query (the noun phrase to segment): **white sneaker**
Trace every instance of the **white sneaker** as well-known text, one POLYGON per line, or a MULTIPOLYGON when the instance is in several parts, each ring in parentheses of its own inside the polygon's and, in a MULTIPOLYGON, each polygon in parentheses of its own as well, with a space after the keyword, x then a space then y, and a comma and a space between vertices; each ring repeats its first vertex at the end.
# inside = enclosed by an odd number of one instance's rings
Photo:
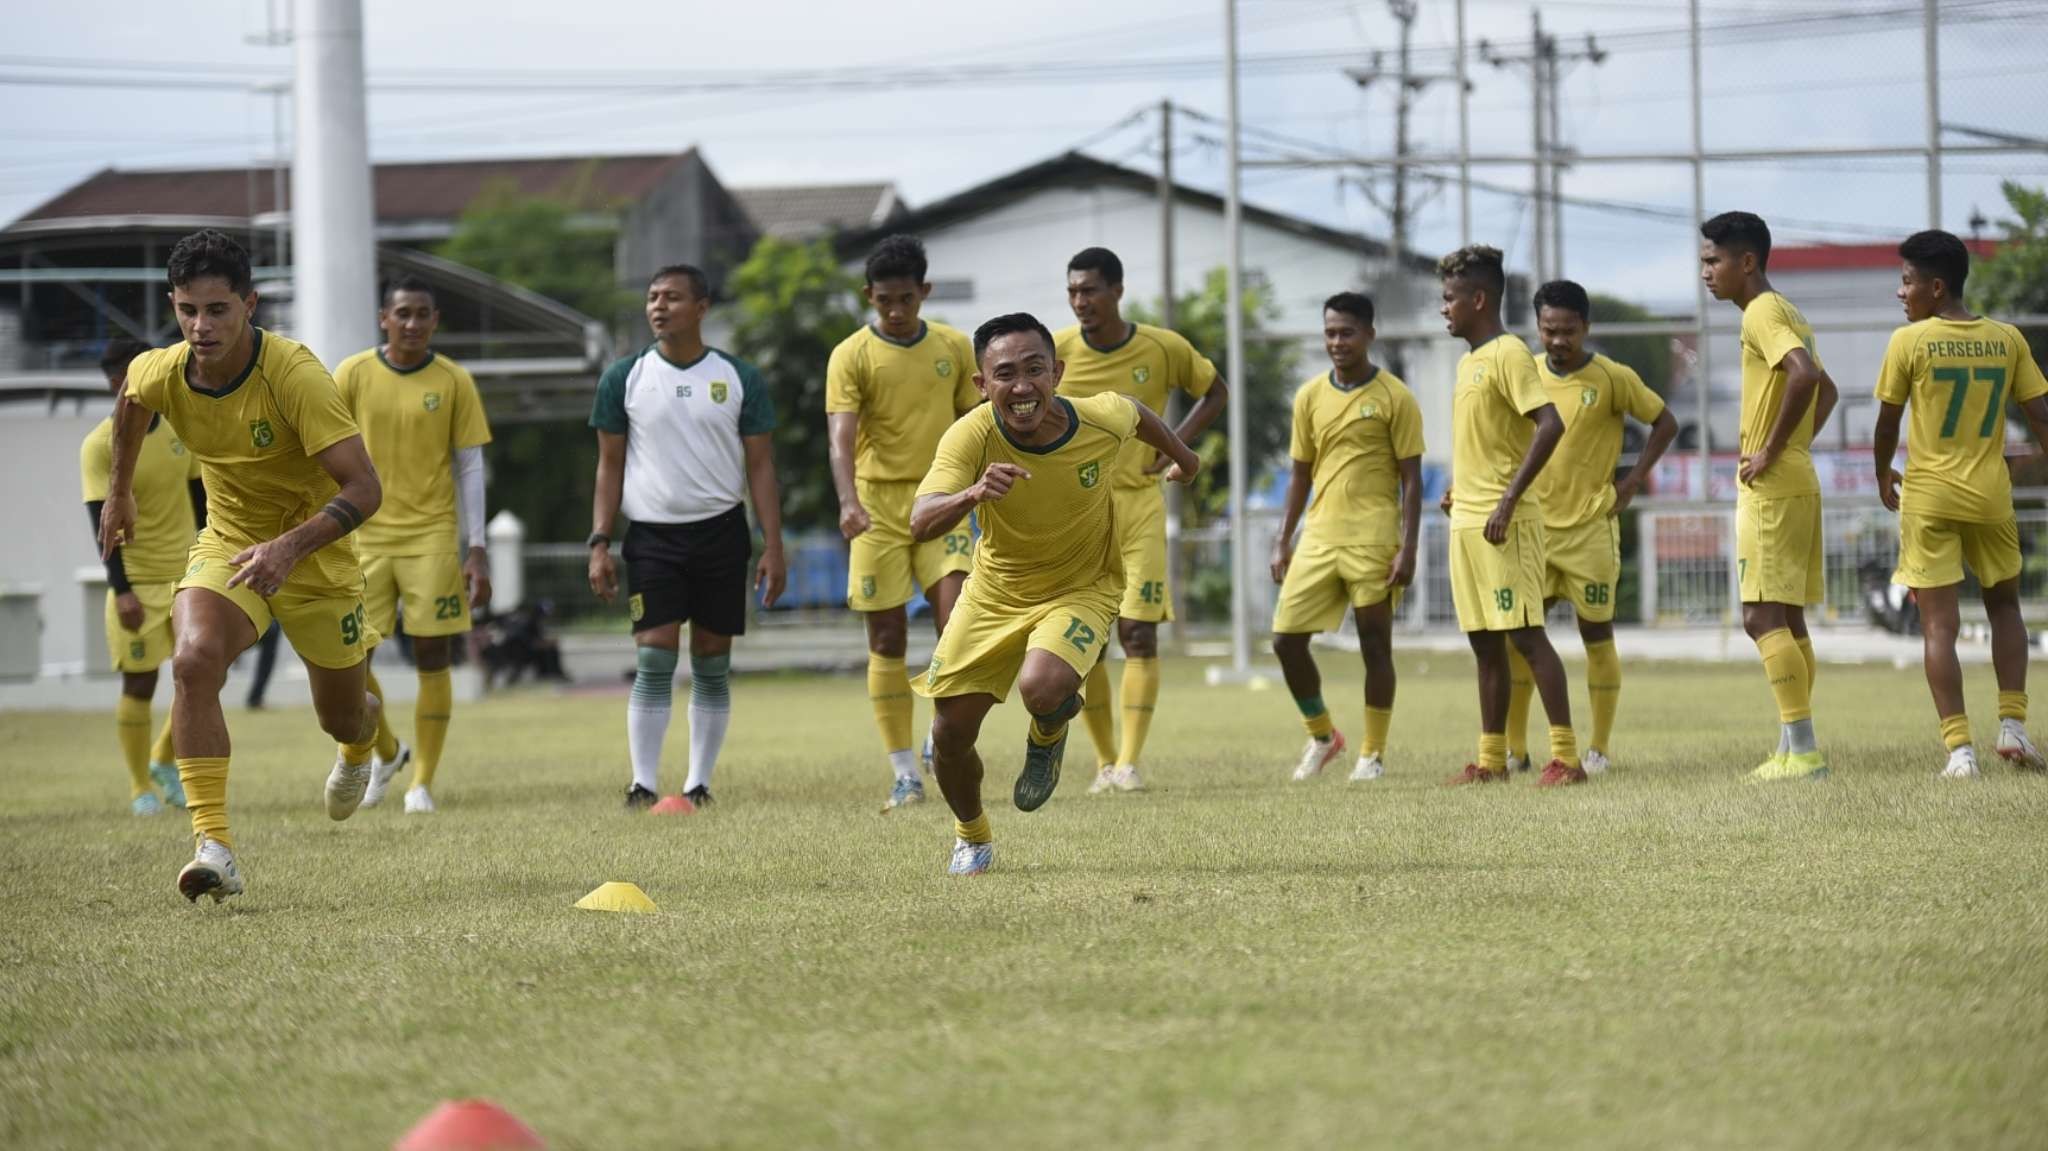
POLYGON ((201 895, 211 895, 216 903, 243 891, 244 884, 232 853, 226 846, 211 838, 202 836, 193 860, 182 868, 177 879, 178 892, 194 903, 201 895))
POLYGON ((1594 749, 1588 749, 1581 755, 1581 767, 1589 775, 1597 775, 1606 773, 1611 765, 1609 759, 1601 751, 1594 749))
POLYGON ((2018 720, 2001 720, 2001 729, 1996 749, 1999 756, 2017 769, 2036 772, 2048 771, 2048 761, 2029 739, 2024 727, 2018 720))
POLYGON ((1109 773, 1109 781, 1116 790, 1123 792, 1134 792, 1143 790, 1144 785, 1134 765, 1120 764, 1112 767, 1109 773))
POLYGON ((1941 779, 1975 779, 1980 777, 1980 771, 1972 748, 1967 745, 1953 749, 1950 753, 1946 765, 1941 773, 1941 779))
POLYGON ((331 820, 340 821, 347 820, 359 807, 373 773, 371 764, 350 765, 338 757, 325 783, 325 800, 327 812, 331 820))
POLYGON ((1506 760, 1506 768, 1508 772, 1513 773, 1525 772, 1531 769, 1532 764, 1529 756, 1510 753, 1506 760))
POLYGON ((1333 729, 1330 740, 1320 740, 1313 737, 1308 738, 1292 777, 1295 782, 1305 781, 1316 776, 1331 762, 1335 761, 1347 746, 1340 732, 1333 729))
POLYGON ((1376 753, 1369 753, 1359 758, 1354 769, 1348 778, 1349 782, 1367 782, 1379 780, 1383 777, 1385 769, 1380 755, 1376 753))
POLYGON ((1100 765, 1096 776, 1086 791, 1087 795, 1099 795, 1116 789, 1115 773, 1116 765, 1100 765))
POLYGON ((405 793, 403 810, 407 814, 418 814, 433 813, 437 810, 427 787, 415 785, 405 793))
POLYGON ((373 807, 379 804, 392 780, 400 773, 409 762, 413 751, 401 741, 393 760, 385 761, 373 751, 370 780, 361 802, 362 807, 373 807))

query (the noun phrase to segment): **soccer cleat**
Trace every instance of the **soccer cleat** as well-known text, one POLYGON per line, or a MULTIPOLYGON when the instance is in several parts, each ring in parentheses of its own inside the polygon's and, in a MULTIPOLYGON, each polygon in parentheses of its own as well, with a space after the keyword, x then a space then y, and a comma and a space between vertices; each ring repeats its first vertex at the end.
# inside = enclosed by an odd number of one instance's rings
POLYGON ((154 816, 161 813, 163 805, 152 790, 133 797, 131 804, 131 814, 138 817, 154 816))
POLYGON ((1510 752, 1507 758, 1505 770, 1510 773, 1518 773, 1530 771, 1532 767, 1532 757, 1526 754, 1519 754, 1510 752))
POLYGON ((1109 776, 1111 784, 1116 790, 1124 792, 1135 792, 1144 790, 1144 785, 1134 765, 1120 764, 1112 768, 1109 776))
POLYGON ((202 836, 193 860, 182 868, 177 879, 177 890, 193 903, 202 895, 211 895, 216 903, 243 891, 244 885, 232 853, 226 846, 209 837, 202 836))
POLYGON ((1096 795, 1111 792, 1116 788, 1114 777, 1116 766, 1111 764, 1105 764, 1099 766, 1095 777, 1086 791, 1087 795, 1096 795))
POLYGON ((660 798, 656 792, 634 783, 626 791, 624 804, 625 810, 632 812, 652 807, 660 798))
POLYGON ((713 804, 713 797, 707 785, 700 785, 696 787, 687 789, 683 794, 684 798, 688 799, 697 810, 707 808, 713 804))
POLYGON ((387 762, 373 752, 371 777, 361 803, 361 807, 373 807, 379 804, 391 782, 404 768, 412 756, 412 750, 401 741, 396 756, 387 762))
POLYGON ((1509 774, 1506 767, 1496 771, 1484 768, 1476 764, 1468 764, 1462 771, 1447 778, 1444 782, 1444 786, 1462 786, 1502 782, 1506 780, 1509 774))
POLYGON ((1024 765, 1013 787, 1013 802, 1020 811, 1035 811, 1050 799, 1059 782, 1064 753, 1070 733, 1070 721, 1081 710, 1081 698, 1074 694, 1051 713, 1042 717, 1034 717, 1029 721, 1035 728, 1041 721, 1059 727, 1059 737, 1050 745, 1040 745, 1027 735, 1027 745, 1024 765))
POLYGON ((1368 782, 1382 779, 1385 770, 1381 757, 1378 753, 1368 753, 1359 757, 1355 766, 1348 778, 1349 782, 1368 782))
POLYGON ((2003 721, 1996 749, 1998 755, 2016 769, 2031 772, 2048 772, 2048 761, 2030 740, 2022 726, 2016 721, 2003 721))
POLYGON ((1824 780, 1830 772, 1824 756, 1817 751, 1798 753, 1787 753, 1782 756, 1775 756, 1754 770, 1749 777, 1753 782, 1774 782, 1794 780, 1824 780))
POLYGON ((915 776, 898 776, 895 780, 889 799, 882 810, 884 813, 902 807, 924 802, 925 794, 922 780, 915 776))
POLYGON ((1965 745, 1951 750, 1945 766, 1939 776, 1945 779, 1973 779, 1980 778, 1980 772, 1972 747, 1965 745))
POLYGON ((406 814, 418 814, 435 813, 436 807, 428 789, 423 786, 416 785, 405 791, 403 809, 406 814))
POLYGON ((1581 765, 1586 774, 1591 775, 1605 774, 1611 766, 1610 760, 1601 751, 1590 749, 1581 755, 1581 765))
POLYGON ((183 786, 175 763, 150 764, 149 771, 150 777, 162 794, 163 803, 175 807, 184 807, 186 802, 183 786))
POLYGON ((991 868, 993 857, 993 843, 971 843, 963 839, 956 839, 947 873, 956 876, 970 876, 982 874, 991 868))
POLYGON ((1544 769, 1535 786, 1546 788, 1566 786, 1588 782, 1588 774, 1582 767, 1569 764, 1562 760, 1553 759, 1544 769))
POLYGON ((1345 749, 1346 745, 1340 731, 1333 729, 1330 738, 1326 740, 1308 737, 1292 777, 1295 782, 1305 781, 1319 775, 1325 766, 1334 761, 1345 749))
POLYGON ((360 805, 372 774, 371 764, 349 765, 339 756, 325 784, 325 797, 327 813, 332 821, 344 821, 354 814, 360 805))

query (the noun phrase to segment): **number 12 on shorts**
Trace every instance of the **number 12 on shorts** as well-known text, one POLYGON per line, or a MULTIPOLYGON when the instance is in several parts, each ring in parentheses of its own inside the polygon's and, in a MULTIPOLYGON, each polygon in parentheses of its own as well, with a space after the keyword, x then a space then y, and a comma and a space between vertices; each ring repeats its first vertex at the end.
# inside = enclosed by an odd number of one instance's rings
POLYGON ((1095 642, 1098 637, 1094 629, 1076 618, 1070 617, 1069 625, 1062 637, 1073 643, 1077 650, 1085 653, 1089 646, 1095 642))

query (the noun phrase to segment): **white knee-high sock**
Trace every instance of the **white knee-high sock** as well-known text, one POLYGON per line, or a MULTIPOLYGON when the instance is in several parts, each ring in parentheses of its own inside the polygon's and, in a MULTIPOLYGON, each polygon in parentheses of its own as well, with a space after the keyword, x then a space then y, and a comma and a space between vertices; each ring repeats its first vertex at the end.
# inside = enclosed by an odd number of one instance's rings
POLYGON ((658 773, 664 740, 672 712, 673 679, 679 655, 675 650, 644 646, 637 650, 635 679, 627 711, 627 723, 632 775, 635 784, 650 791, 658 791, 658 773))
POLYGON ((691 700, 689 708, 690 738, 689 773, 685 791, 709 786, 730 721, 729 673, 730 655, 690 656, 691 674, 691 700))

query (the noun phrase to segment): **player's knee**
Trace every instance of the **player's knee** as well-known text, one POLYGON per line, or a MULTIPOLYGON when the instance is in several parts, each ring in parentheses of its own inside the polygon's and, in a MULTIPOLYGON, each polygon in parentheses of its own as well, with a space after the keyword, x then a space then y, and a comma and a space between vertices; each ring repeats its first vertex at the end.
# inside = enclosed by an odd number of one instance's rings
POLYGON ((1367 666, 1373 668, 1391 668, 1391 635, 1389 630, 1382 627, 1362 626, 1358 632, 1361 655, 1367 666))
POLYGON ((1042 671, 1036 673, 1028 672, 1020 678, 1018 686, 1020 696, 1028 711, 1035 715, 1046 715, 1056 711, 1078 688, 1070 672, 1064 675, 1042 671))
POLYGON ((228 661, 223 651, 196 641, 180 643, 172 658, 172 673, 175 686, 180 693, 187 694, 195 693, 216 694, 225 682, 228 661))
POLYGON ((934 716, 932 735, 936 751, 940 757, 950 761, 966 755, 971 752, 978 736, 978 726, 941 708, 934 716))
POLYGON ((1131 658, 1154 658, 1157 653, 1157 623, 1144 621, 1120 620, 1119 625, 1119 639, 1125 655, 1131 658))
POLYGON ((885 658, 899 659, 904 657, 907 645, 907 616, 902 608, 867 613, 866 622, 869 652, 885 658))
POLYGON ((420 672, 440 671, 450 666, 452 645, 450 636, 417 638, 413 642, 414 662, 420 672))
POLYGON ((130 698, 149 700, 153 698, 158 679, 158 670, 152 669, 146 672, 132 673, 123 673, 122 680, 121 694, 130 698))
POLYGON ((1612 641, 1614 637, 1614 629, 1611 621, 1590 621, 1581 619, 1579 623, 1579 630, 1583 642, 1590 645, 1612 641))
POLYGON ((1769 610, 1772 605, 1754 604, 1746 604, 1743 609, 1742 621, 1745 633, 1750 639, 1755 640, 1772 631, 1785 626, 1781 612, 1769 610))
POLYGON ((1508 641, 1527 661, 1549 653, 1551 649, 1546 632, 1540 627, 1529 627, 1512 630, 1508 634, 1508 641))
POLYGON ((355 743, 363 740, 366 730, 373 727, 368 713, 369 699, 366 692, 354 692, 343 698, 321 698, 316 695, 315 704, 316 717, 323 731, 339 743, 355 743))
POLYGON ((1277 657, 1283 660, 1289 660, 1298 658, 1307 652, 1310 637, 1303 633, 1275 633, 1272 638, 1272 649, 1277 657))

